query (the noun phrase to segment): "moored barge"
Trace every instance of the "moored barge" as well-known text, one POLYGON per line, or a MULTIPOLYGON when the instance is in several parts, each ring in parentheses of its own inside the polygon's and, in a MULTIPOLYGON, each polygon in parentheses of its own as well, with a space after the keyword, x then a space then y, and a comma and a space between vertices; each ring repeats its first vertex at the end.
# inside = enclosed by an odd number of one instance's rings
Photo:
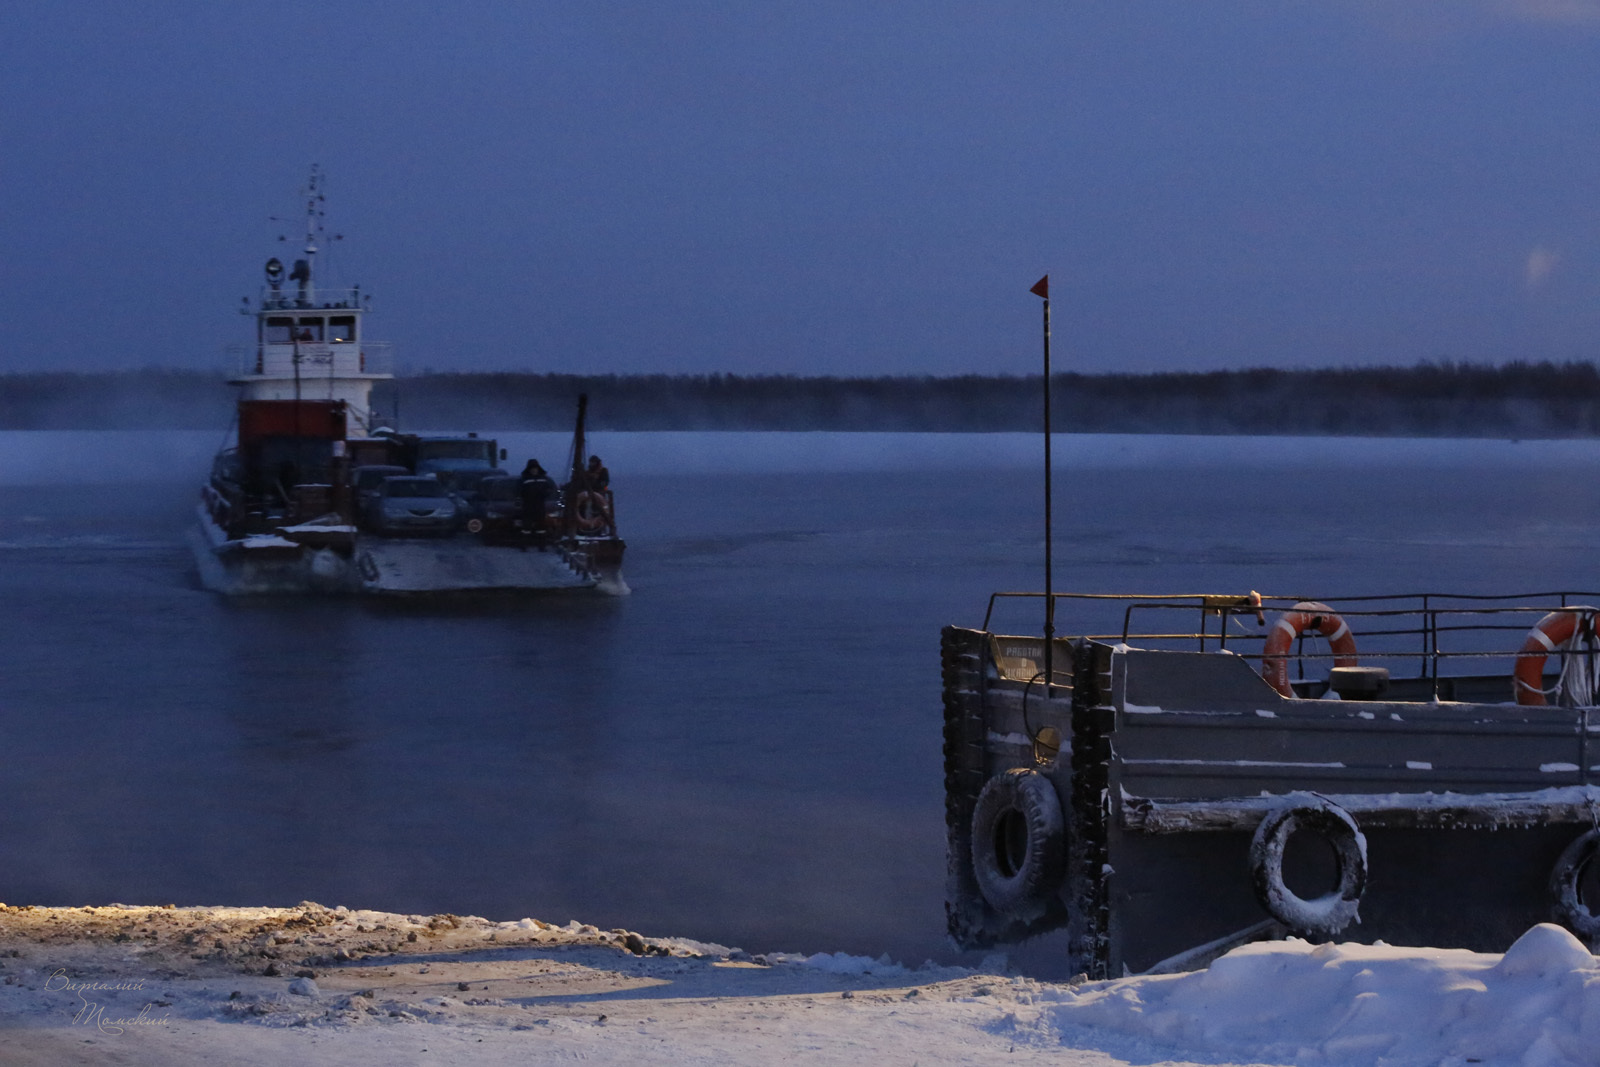
POLYGON ((1071 967, 1094 978, 1195 967, 1248 940, 1285 935, 1501 951, 1532 924, 1555 920, 1594 946, 1600 942, 1600 743, 1594 684, 1600 593, 1561 593, 1495 597, 1431 595, 1329 599, 1249 595, 1176 596, 995 594, 980 627, 947 626, 942 635, 949 933, 962 948, 983 948, 1062 930, 1071 967), (1022 636, 1019 616, 1055 618, 1058 609, 1073 637, 1022 636))

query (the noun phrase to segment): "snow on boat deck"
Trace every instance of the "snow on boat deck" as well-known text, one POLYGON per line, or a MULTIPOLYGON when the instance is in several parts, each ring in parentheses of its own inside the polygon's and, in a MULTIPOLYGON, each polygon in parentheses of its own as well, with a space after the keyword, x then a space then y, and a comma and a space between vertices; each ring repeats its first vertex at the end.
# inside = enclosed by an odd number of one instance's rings
POLYGON ((581 925, 329 909, 310 903, 293 908, 0 908, 0 1062, 159 1064, 385 1064, 462 1063, 506 1065, 563 1058, 601 1063, 1016 1064, 1216 1063, 1591 1064, 1600 1059, 1600 963, 1565 929, 1535 926, 1503 956, 1454 950, 1269 942, 1241 947, 1198 973, 1055 985, 986 970, 904 965, 843 954, 753 956, 721 946, 581 925))

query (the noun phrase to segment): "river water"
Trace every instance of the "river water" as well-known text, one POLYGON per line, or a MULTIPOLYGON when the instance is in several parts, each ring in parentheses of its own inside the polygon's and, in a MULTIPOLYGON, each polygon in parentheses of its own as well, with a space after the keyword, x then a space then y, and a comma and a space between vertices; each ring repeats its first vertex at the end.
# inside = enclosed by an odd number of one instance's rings
MULTIPOLYGON (((198 588, 182 532, 212 447, 208 434, 0 434, 0 596, 7 607, 0 657, 1 900, 10 903, 324 904, 596 923, 764 949, 958 959, 943 940, 943 844, 938 634, 944 623, 978 624, 990 591, 1042 585, 1041 444, 1026 435, 601 434, 592 443, 612 468, 633 596, 462 597, 431 601, 225 600, 198 588)), ((1596 587, 1600 442, 1081 437, 1057 439, 1056 586, 1063 591, 1339 593, 1528 591, 1596 587)), ((533 451, 552 466, 565 450, 557 435, 507 434, 513 468, 533 451)))

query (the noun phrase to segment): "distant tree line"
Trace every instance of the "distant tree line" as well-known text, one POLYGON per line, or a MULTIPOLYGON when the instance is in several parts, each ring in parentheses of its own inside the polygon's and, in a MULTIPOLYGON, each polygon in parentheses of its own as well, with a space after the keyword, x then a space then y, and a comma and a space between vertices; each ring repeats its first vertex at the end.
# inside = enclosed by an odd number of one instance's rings
MULTIPOLYGON (((1055 426, 1063 432, 1531 437, 1600 436, 1600 373, 1593 364, 1576 363, 1426 364, 1416 366, 1305 370, 1263 369, 1145 374, 1061 374, 1051 381, 1055 426)), ((583 375, 510 373, 423 373, 380 385, 374 406, 402 429, 558 430, 571 426, 579 393, 589 395, 589 425, 599 430, 793 430, 978 432, 1035 431, 1041 426, 1042 398, 1037 378, 1006 376, 803 377, 783 375, 583 375)), ((0 429, 107 429, 162 428, 225 429, 232 415, 232 389, 220 376, 194 371, 150 369, 111 373, 0 374, 0 429)))

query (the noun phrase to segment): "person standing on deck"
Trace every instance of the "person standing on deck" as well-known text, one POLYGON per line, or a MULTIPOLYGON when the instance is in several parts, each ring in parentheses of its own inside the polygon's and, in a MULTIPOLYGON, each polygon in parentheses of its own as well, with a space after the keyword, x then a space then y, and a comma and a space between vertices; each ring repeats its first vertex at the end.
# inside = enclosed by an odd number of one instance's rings
POLYGON ((614 532, 614 525, 609 488, 609 472, 598 455, 590 455, 587 467, 578 480, 580 510, 587 510, 590 519, 586 525, 580 515, 580 527, 591 527, 585 532, 596 533, 609 530, 614 532), (590 505, 585 509, 583 503, 586 496, 590 505))
POLYGON ((605 495, 609 488, 609 472, 598 455, 591 455, 585 473, 585 486, 589 491, 605 495))
POLYGON ((555 488, 554 482, 536 458, 530 458, 521 473, 521 491, 524 528, 531 530, 541 530, 545 527, 546 504, 555 488))

